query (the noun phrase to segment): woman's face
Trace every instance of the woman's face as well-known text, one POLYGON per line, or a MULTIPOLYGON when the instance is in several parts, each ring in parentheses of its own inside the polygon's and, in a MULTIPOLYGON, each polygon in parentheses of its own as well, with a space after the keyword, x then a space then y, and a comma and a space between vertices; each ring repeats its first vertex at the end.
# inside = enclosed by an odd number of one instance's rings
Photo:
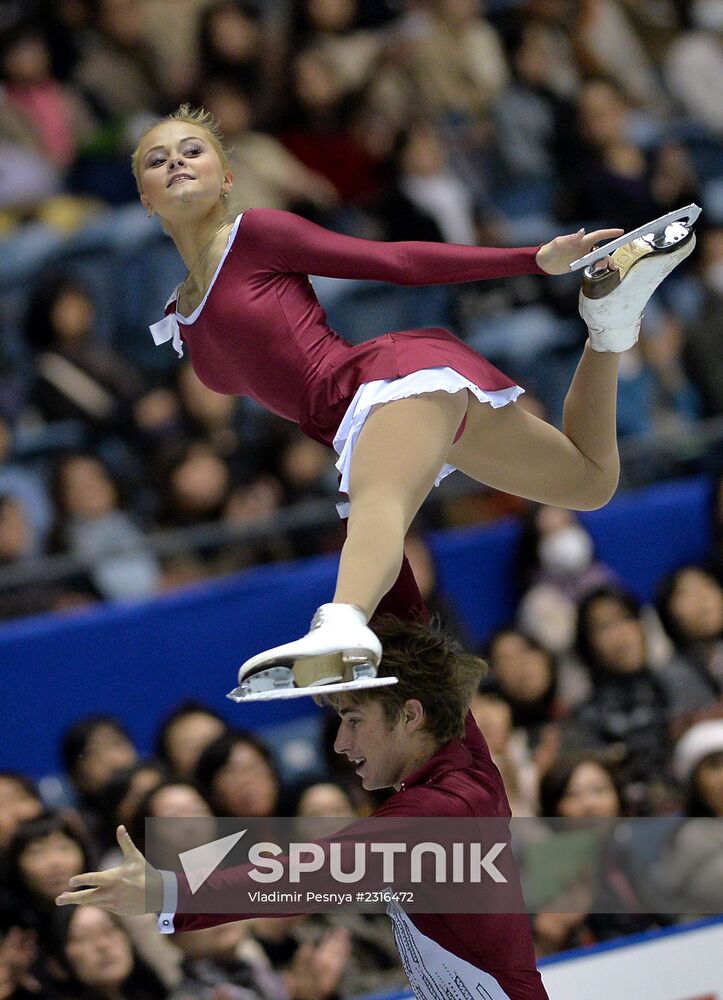
POLYGON ((472 697, 471 710, 477 724, 484 736, 492 755, 504 753, 513 730, 512 710, 508 703, 498 698, 479 694, 472 697))
POLYGON ((22 822, 39 817, 43 813, 44 809, 42 802, 20 783, 10 776, 0 776, 0 852, 6 847, 15 831, 22 822))
POLYGON ((225 726, 222 721, 204 712, 194 712, 183 716, 175 721, 169 728, 166 735, 166 749, 171 766, 176 775, 183 777, 190 777, 203 750, 225 731, 225 726))
POLYGON ((115 772, 127 767, 131 767, 137 761, 137 753, 133 745, 124 734, 111 725, 99 724, 87 738, 81 761, 75 773, 75 780, 83 791, 93 793, 102 789, 115 772))
POLYGON ((66 462, 61 472, 61 490, 64 508, 69 515, 90 518, 99 517, 115 509, 118 500, 117 492, 114 484, 100 463, 89 457, 77 457, 66 462))
POLYGON ((50 901, 67 888, 68 881, 72 876, 82 873, 84 866, 84 854, 79 844, 65 833, 57 831, 30 843, 19 856, 18 865, 25 884, 32 893, 46 900, 50 901))
POLYGON ((207 802, 193 787, 180 783, 164 787, 156 792, 149 803, 148 816, 155 820, 173 820, 153 824, 152 831, 153 852, 152 863, 157 867, 165 868, 177 864, 179 854, 214 840, 217 836, 217 823, 207 802))
POLYGON ((297 811, 297 815, 304 817, 331 817, 350 818, 355 815, 355 811, 349 798, 345 791, 337 785, 330 783, 318 783, 305 790, 300 799, 297 811))
POLYGON ((551 679, 551 670, 549 658, 544 652, 533 647, 524 636, 512 632, 502 634, 495 640, 490 655, 490 664, 496 678, 506 694, 517 701, 533 702, 542 697, 548 689, 551 679))
POLYGON ((232 180, 230 172, 225 170, 216 147, 203 128, 184 122, 163 122, 148 132, 141 142, 138 159, 138 177, 143 205, 171 224, 196 222, 200 216, 206 215, 217 204, 223 192, 229 190, 232 180))
POLYGON ((230 63, 244 63, 255 57, 261 37, 258 25, 240 10, 227 7, 219 10, 214 14, 209 25, 209 38, 213 52, 224 61, 230 63))
POLYGON ((583 137, 595 146, 603 148, 624 138, 628 111, 626 104, 616 90, 603 82, 595 81, 585 85, 582 89, 578 101, 578 117, 583 137))
POLYGON ((160 818, 177 817, 212 817, 211 809, 203 798, 192 786, 180 784, 167 786, 157 792, 153 797, 152 811, 154 817, 160 818))
POLYGON ((119 823, 126 824, 130 823, 141 800, 149 792, 162 781, 162 776, 159 770, 153 765, 136 772, 131 779, 127 790, 116 809, 116 818, 119 823))
POLYGON ((670 612, 688 641, 715 639, 723 632, 723 590, 716 581, 705 572, 694 568, 681 573, 677 580, 670 602, 670 612))
POLYGON ((631 673, 643 668, 645 664, 645 638, 641 621, 615 599, 602 598, 593 603, 588 609, 587 616, 591 647, 602 666, 617 673, 631 673))
POLYGON ((198 445, 171 473, 171 483, 174 505, 179 514, 186 517, 197 517, 210 516, 224 500, 228 491, 230 482, 230 471, 223 459, 204 446, 198 445))
POLYGON ((86 986, 100 990, 118 987, 126 980, 133 970, 134 960, 132 949, 127 933, 109 914, 96 907, 77 907, 72 917, 65 946, 65 955, 77 979, 86 986))
POLYGON ((61 293, 52 305, 50 320, 53 330, 60 341, 67 343, 73 343, 81 341, 87 336, 92 327, 94 319, 94 310, 93 305, 86 295, 75 289, 67 289, 61 293))
POLYGON ((229 815, 241 817, 268 816, 273 814, 278 795, 278 785, 277 780, 270 766, 255 747, 247 743, 239 742, 234 747, 227 762, 217 773, 213 782, 213 791, 223 811, 229 815))
POLYGON ((710 755, 701 762, 695 773, 695 783, 700 796, 715 816, 723 818, 723 752, 719 752, 710 755))
POLYGON ((619 815, 620 803, 614 784, 604 768, 593 762, 585 762, 576 767, 558 804, 558 815, 567 818, 611 818, 619 815))

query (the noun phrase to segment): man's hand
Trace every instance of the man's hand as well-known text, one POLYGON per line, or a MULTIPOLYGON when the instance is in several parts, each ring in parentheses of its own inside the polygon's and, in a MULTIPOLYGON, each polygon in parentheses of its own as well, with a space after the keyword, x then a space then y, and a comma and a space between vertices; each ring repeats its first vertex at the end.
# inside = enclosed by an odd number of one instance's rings
POLYGON ((123 916, 141 915, 146 912, 159 911, 162 907, 163 889, 160 875, 157 870, 147 864, 143 855, 133 843, 124 826, 118 826, 117 831, 117 840, 123 854, 123 860, 120 865, 107 871, 81 874, 73 877, 69 880, 70 891, 64 892, 55 899, 56 905, 94 905, 123 916))
MULTIPOLYGON (((569 272, 569 265, 574 261, 590 252, 600 241, 607 240, 620 236, 624 233, 624 229, 610 229, 598 230, 586 235, 582 228, 576 233, 558 237, 543 245, 537 253, 536 258, 537 265, 549 274, 556 275, 564 274, 569 272)), ((601 259, 605 256, 601 251, 601 259)))

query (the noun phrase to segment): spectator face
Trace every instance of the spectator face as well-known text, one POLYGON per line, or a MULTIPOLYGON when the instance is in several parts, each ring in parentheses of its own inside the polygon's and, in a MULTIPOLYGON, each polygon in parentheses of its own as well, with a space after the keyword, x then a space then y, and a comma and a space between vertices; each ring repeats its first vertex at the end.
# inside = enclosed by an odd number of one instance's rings
POLYGON ((564 793, 559 802, 557 812, 560 817, 579 819, 584 818, 603 818, 616 817, 620 811, 620 802, 615 788, 607 772, 595 762, 583 762, 573 771, 564 793))
POLYGON ((0 776, 0 852, 6 848, 14 832, 21 823, 39 817, 45 811, 40 799, 34 794, 21 782, 9 775, 0 776))
MULTIPOLYGON (((203 106, 214 115, 229 145, 247 133, 251 126, 252 120, 251 104, 246 94, 233 84, 222 81, 211 81, 205 86, 202 98, 203 106)), ((222 397, 227 398, 233 401, 233 397, 222 397)))
POLYGON ((128 825, 131 821, 142 798, 163 780, 161 772, 154 766, 139 769, 131 778, 127 791, 115 809, 117 822, 128 825))
POLYGON ((71 920, 65 945, 65 956, 76 978, 85 986, 103 995, 118 989, 133 971, 134 959, 131 945, 127 932, 111 915, 96 907, 77 907, 71 920))
POLYGON ((165 785, 152 797, 152 816, 159 818, 176 817, 212 817, 212 812, 209 806, 199 793, 190 785, 180 783, 173 785, 165 785))
POLYGON ((581 131, 584 138, 597 148, 603 149, 614 143, 625 140, 625 132, 628 115, 628 107, 622 96, 609 84, 599 81, 593 81, 583 86, 580 92, 578 103, 578 117, 581 131))
POLYGON ((33 531, 22 504, 19 500, 7 496, 0 498, 0 565, 14 562, 24 556, 32 549, 34 541, 33 531))
POLYGON ((213 781, 213 793, 220 810, 227 815, 240 817, 269 816, 273 814, 277 801, 279 789, 277 780, 271 767, 255 747, 244 742, 237 742, 233 748, 227 762, 217 773, 213 781))
POLYGON ((135 748, 125 735, 108 724, 100 723, 95 728, 86 741, 82 756, 74 773, 74 782, 85 792, 94 793, 100 791, 116 771, 132 766, 138 760, 135 748))
POLYGON ((350 818, 355 816, 355 811, 347 794, 341 787, 332 783, 318 783, 305 790, 300 799, 297 810, 297 815, 303 817, 329 817, 350 818))
POLYGON ((283 489, 279 480, 272 476, 268 475, 258 477, 246 485, 238 487, 232 493, 226 506, 224 513, 225 518, 235 524, 253 523, 270 517, 277 512, 281 505, 283 497, 283 489))
POLYGON ((702 570, 692 568, 682 572, 678 577, 669 604, 670 613, 687 641, 691 642, 716 639, 723 630, 723 591, 715 579, 702 570))
POLYGON ((79 844, 63 832, 54 832, 47 836, 34 841, 27 845, 20 855, 18 861, 18 868, 27 888, 35 895, 49 902, 67 888, 68 881, 72 876, 82 873, 84 865, 84 856, 79 844))
POLYGON ((699 765, 695 772, 694 781, 698 794, 714 816, 723 818, 723 752, 717 752, 706 757, 699 765))
POLYGON ((492 754, 501 754, 505 751, 513 729, 512 710, 510 705, 501 698, 484 694, 478 694, 472 699, 471 710, 477 724, 483 734, 492 754))
POLYGON ((141 45, 143 41, 143 31, 141 10, 137 0, 100 0, 98 18, 100 28, 107 38, 123 48, 131 49, 141 45))
POLYGON ((443 171, 446 165, 446 158, 444 150, 437 134, 433 127, 428 125, 421 125, 413 128, 410 132, 401 154, 401 167, 405 174, 422 177, 434 177, 443 171))
POLYGON ((299 434, 285 448, 281 457, 280 470, 284 482, 294 491, 303 492, 317 488, 329 469, 329 456, 328 449, 309 438, 299 434))
POLYGON ((342 88, 338 77, 331 66, 319 56, 308 51, 296 59, 295 67, 295 90, 299 103, 312 114, 329 114, 337 108, 342 96, 342 88))
POLYGON ((225 731, 225 724, 213 716, 200 711, 187 714, 173 722, 166 732, 165 741, 166 753, 174 773, 182 777, 190 777, 203 750, 225 731))
POLYGON ((60 505, 64 512, 71 517, 88 518, 97 518, 109 513, 117 507, 118 497, 115 485, 101 463, 91 457, 79 456, 65 461, 61 468, 59 480, 60 505))
POLYGON ((240 10, 231 5, 221 8, 212 15, 208 27, 208 34, 211 50, 224 63, 243 63, 255 57, 260 43, 260 32, 257 23, 240 10))
POLYGON ((151 851, 152 863, 157 867, 166 868, 175 866, 179 853, 216 839, 217 834, 217 822, 209 805, 193 785, 180 781, 176 783, 164 783, 146 801, 145 817, 172 822, 161 822, 154 825, 148 846, 151 851))
POLYGON ((551 70, 555 56, 549 31, 540 23, 531 23, 524 31, 523 38, 514 58, 516 70, 521 78, 534 86, 545 85, 550 80, 551 70))
POLYGON ((646 659, 645 639, 641 621, 632 615, 630 611, 613 598, 601 598, 588 606, 587 619, 591 647, 599 664, 606 669, 619 673, 630 673, 644 668, 646 659))
POLYGON ((203 446, 193 447, 185 459, 172 472, 170 478, 173 508, 183 518, 210 518, 216 515, 226 498, 230 483, 230 477, 228 468, 224 461, 209 448, 203 446))
POLYGON ((437 14, 451 24, 457 26, 464 26, 469 24, 479 17, 481 10, 480 0, 435 0, 434 7, 437 14))
POLYGON ((70 345, 85 340, 92 329, 94 320, 94 308, 90 299, 79 290, 73 289, 66 289, 60 293, 51 307, 50 320, 53 331, 60 342, 70 345))
POLYGON ((343 32, 353 27, 356 17, 356 0, 307 0, 306 8, 308 21, 318 32, 338 33, 343 32))
POLYGON ((2 61, 2 67, 3 73, 9 82, 22 85, 42 83, 50 77, 50 56, 46 45, 42 38, 32 34, 28 34, 19 38, 6 49, 2 61))
POLYGON ((516 701, 533 702, 544 696, 548 690, 552 679, 552 671, 549 656, 543 651, 535 648, 524 636, 515 632, 505 632, 496 638, 490 651, 490 665, 494 674, 505 694, 516 701))

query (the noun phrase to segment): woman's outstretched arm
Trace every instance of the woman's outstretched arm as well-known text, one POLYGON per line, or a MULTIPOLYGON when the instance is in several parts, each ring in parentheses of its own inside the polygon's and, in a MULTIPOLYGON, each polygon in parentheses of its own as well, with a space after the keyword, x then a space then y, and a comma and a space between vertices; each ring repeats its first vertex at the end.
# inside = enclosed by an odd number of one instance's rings
POLYGON ((332 232, 291 213, 269 209, 254 209, 244 213, 239 234, 244 242, 250 241, 254 255, 260 266, 276 271, 317 275, 329 277, 385 281, 410 286, 466 282, 528 274, 564 274, 570 262, 588 251, 599 241, 620 234, 621 230, 603 230, 587 235, 582 232, 558 238, 540 247, 514 248, 489 248, 433 242, 381 242, 351 237, 332 232))

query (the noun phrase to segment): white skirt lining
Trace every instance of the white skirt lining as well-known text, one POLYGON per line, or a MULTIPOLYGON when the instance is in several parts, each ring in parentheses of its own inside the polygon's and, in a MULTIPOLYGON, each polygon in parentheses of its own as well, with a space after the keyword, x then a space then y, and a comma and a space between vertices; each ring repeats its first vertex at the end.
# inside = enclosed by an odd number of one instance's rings
MULTIPOLYGON (((516 385, 500 390, 484 390, 450 367, 437 367, 421 370, 400 378, 388 380, 378 380, 362 384, 358 389, 344 416, 333 441, 333 446, 338 456, 336 467, 341 476, 339 491, 344 494, 348 494, 352 455, 365 420, 377 406, 392 401, 434 391, 458 392, 465 388, 471 391, 480 402, 488 403, 494 408, 498 408, 516 400, 525 390, 516 385)), ((446 463, 440 471, 435 482, 435 487, 448 475, 455 471, 455 467, 446 463)), ((349 501, 336 504, 340 517, 347 517, 349 512, 349 501)))

